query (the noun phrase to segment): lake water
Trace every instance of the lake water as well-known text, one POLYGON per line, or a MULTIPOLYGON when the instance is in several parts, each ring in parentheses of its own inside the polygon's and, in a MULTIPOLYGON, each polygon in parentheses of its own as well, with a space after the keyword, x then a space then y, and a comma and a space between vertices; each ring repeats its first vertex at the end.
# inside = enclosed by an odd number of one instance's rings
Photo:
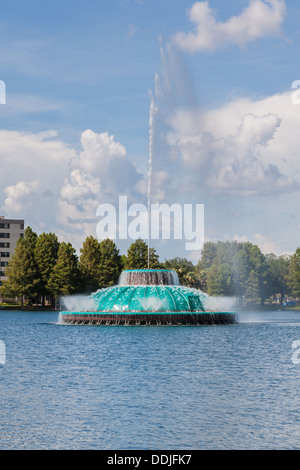
POLYGON ((239 324, 214 326, 169 326, 165 327, 91 326, 62 325, 58 323, 58 313, 0 311, 0 339, 5 348, 5 362, 0 367, 0 449, 113 449, 117 450, 238 449, 300 449, 300 361, 293 343, 300 340, 300 313, 284 312, 239 314, 239 324))

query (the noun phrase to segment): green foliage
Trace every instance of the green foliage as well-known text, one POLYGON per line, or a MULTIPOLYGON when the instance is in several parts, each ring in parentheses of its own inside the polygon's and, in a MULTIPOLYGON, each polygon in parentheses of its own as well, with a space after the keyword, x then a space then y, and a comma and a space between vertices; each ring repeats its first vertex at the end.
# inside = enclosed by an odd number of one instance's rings
POLYGON ((288 282, 288 286, 293 297, 300 297, 300 248, 297 248, 296 251, 290 260, 289 272, 287 278, 288 282))
POLYGON ((251 300, 255 300, 255 299, 259 298, 260 288, 259 280, 258 276, 254 270, 251 270, 250 272, 247 280, 246 297, 251 300))
POLYGON ((232 267, 227 263, 218 264, 214 262, 208 272, 207 279, 207 293, 213 296, 215 295, 230 296, 234 295, 234 283, 232 267))
POLYGON ((180 283, 188 287, 193 287, 195 288, 200 287, 199 278, 196 273, 194 264, 191 261, 184 258, 177 257, 172 259, 165 261, 164 265, 166 269, 171 269, 175 270, 178 276, 180 283))
POLYGON ((51 293, 57 297, 62 296, 73 294, 78 291, 79 287, 79 279, 78 259, 75 250, 70 243, 62 242, 59 247, 58 251, 58 255, 56 263, 52 271, 47 284, 47 288, 51 293))
MULTIPOLYGON (((242 245, 236 242, 223 242, 220 241, 216 242, 208 242, 204 244, 200 260, 198 262, 195 268, 196 274, 197 272, 201 289, 207 292, 219 292, 217 286, 220 282, 221 291, 232 291, 232 293, 228 295, 238 294, 236 293, 238 283, 237 279, 239 275, 238 268, 237 257, 242 245), (219 279, 217 284, 213 286, 213 277, 209 274, 211 269, 215 270, 214 264, 221 265, 226 265, 226 268, 223 266, 222 271, 219 271, 218 275, 219 279), (225 280, 221 281, 220 277, 224 276, 226 270, 230 273, 230 280, 227 281, 227 287, 224 286, 225 280)), ((217 293, 214 295, 222 295, 217 293)))
POLYGON ((240 300, 253 301, 259 300, 262 304, 270 295, 280 293, 283 297, 286 292, 286 273, 288 261, 283 259, 278 261, 274 255, 265 256, 261 251, 258 246, 249 242, 243 243, 235 242, 223 242, 222 241, 205 243, 203 249, 200 259, 196 266, 196 272, 198 276, 201 289, 207 292, 211 295, 237 296, 240 300))
MULTIPOLYGON (((56 297, 72 294, 78 292, 92 292, 102 287, 107 287, 116 284, 122 269, 148 269, 148 246, 141 238, 131 244, 126 255, 121 256, 115 243, 110 238, 100 242, 92 236, 86 238, 80 250, 80 260, 77 256, 75 250, 70 243, 59 243, 55 233, 43 233, 38 236, 27 226, 23 237, 18 240, 16 249, 6 269, 7 280, 2 283, 1 296, 27 298, 31 301, 39 295, 43 298, 50 294, 56 297)), ((300 297, 300 248, 297 249, 293 256, 282 256, 278 257, 273 254, 264 255, 256 244, 218 241, 205 243, 199 260, 196 266, 189 260, 178 257, 165 261, 164 265, 159 263, 159 258, 154 249, 150 248, 150 268, 159 268, 174 269, 177 273, 181 284, 191 287, 199 288, 211 295, 236 296, 242 301, 258 301, 262 303, 272 295, 283 301, 288 294, 295 298, 300 297)))
POLYGON ((85 292, 93 292, 100 288, 110 286, 116 284, 123 268, 123 260, 115 243, 111 239, 107 239, 100 242, 92 236, 86 238, 82 246, 79 262, 79 267, 81 274, 82 287, 85 292))
POLYGON ((107 239, 100 242, 100 261, 98 269, 98 287, 104 287, 111 286, 117 283, 119 277, 123 269, 123 263, 122 258, 119 253, 119 250, 114 242, 110 239, 107 239))
POLYGON ((101 254, 100 249, 100 244, 96 238, 89 236, 83 243, 82 247, 80 250, 81 253, 79 261, 79 266, 81 277, 82 289, 87 292, 96 291, 99 287, 99 270, 101 254))
POLYGON ((9 297, 13 296, 22 297, 22 298, 26 296, 31 301, 37 296, 40 290, 40 273, 34 256, 34 252, 37 240, 37 234, 33 232, 31 228, 27 227, 24 233, 24 238, 19 238, 14 254, 10 260, 5 272, 8 279, 4 281, 2 290, 4 295, 9 297))
POLYGON ((271 293, 271 289, 270 285, 271 281, 271 273, 267 264, 266 259, 257 245, 254 245, 248 242, 242 244, 241 249, 237 252, 236 278, 239 282, 237 289, 238 294, 243 296, 251 300, 259 298, 262 304, 265 300, 271 293))
POLYGON ((49 290, 47 286, 49 278, 56 263, 58 254, 59 244, 56 234, 52 233, 43 233, 38 236, 34 249, 34 255, 37 266, 39 271, 40 279, 40 291, 39 291, 42 296, 49 295, 49 290))
MULTIPOLYGON (((127 251, 127 254, 125 268, 128 269, 148 269, 148 246, 142 239, 138 239, 131 244, 127 251)), ((149 267, 153 269, 155 268, 159 268, 159 258, 154 249, 155 248, 150 248, 149 253, 150 263, 149 267)))
POLYGON ((273 254, 266 255, 266 260, 268 264, 270 270, 271 276, 271 294, 277 294, 280 299, 280 303, 282 303, 285 297, 289 292, 289 286, 288 279, 290 263, 290 256, 281 256, 277 257, 273 254))

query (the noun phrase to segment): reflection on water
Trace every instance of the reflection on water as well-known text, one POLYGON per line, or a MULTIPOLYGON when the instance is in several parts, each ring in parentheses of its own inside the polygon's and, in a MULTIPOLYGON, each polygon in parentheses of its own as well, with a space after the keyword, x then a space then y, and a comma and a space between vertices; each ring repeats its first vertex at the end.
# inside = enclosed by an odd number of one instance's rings
POLYGON ((300 311, 287 311, 283 310, 283 311, 278 310, 278 311, 265 311, 261 312, 253 311, 238 312, 238 322, 241 323, 281 323, 285 324, 292 323, 300 323, 300 311))

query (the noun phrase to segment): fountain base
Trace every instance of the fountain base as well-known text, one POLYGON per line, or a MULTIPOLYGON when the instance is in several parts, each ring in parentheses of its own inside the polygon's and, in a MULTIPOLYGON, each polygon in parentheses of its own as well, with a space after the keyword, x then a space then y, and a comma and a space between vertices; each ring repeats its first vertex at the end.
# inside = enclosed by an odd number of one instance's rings
POLYGON ((61 322, 67 324, 121 325, 197 325, 228 324, 236 322, 236 316, 234 312, 213 311, 207 304, 207 293, 180 285, 176 273, 171 270, 147 269, 149 270, 126 270, 121 274, 119 284, 115 286, 100 289, 90 297, 94 306, 89 305, 84 311, 61 311, 61 322))
POLYGON ((146 325, 201 325, 224 324, 231 324, 236 322, 236 317, 234 313, 222 312, 188 313, 133 313, 129 314, 109 313, 101 314, 93 312, 61 312, 62 320, 64 324, 89 325, 116 325, 125 326, 129 325, 133 326, 146 325))

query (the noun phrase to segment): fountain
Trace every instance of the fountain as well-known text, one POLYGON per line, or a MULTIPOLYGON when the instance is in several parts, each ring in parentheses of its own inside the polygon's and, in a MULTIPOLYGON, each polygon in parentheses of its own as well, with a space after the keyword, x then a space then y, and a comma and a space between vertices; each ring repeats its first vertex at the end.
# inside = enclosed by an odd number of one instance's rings
POLYGON ((60 313, 61 323, 72 324, 127 325, 188 325, 221 324, 235 323, 237 315, 233 312, 226 312, 210 307, 208 295, 199 290, 180 285, 177 274, 174 270, 160 269, 150 269, 150 237, 151 187, 153 170, 152 166, 154 131, 154 124, 157 108, 154 98, 151 93, 151 99, 149 123, 149 149, 148 172, 148 269, 140 269, 126 270, 121 273, 118 285, 101 289, 90 296, 86 301, 87 309, 82 308, 82 302, 76 300, 76 305, 79 306, 80 311, 67 310, 60 313))
POLYGON ((179 283, 176 271, 163 269, 126 270, 122 272, 118 284, 112 287, 100 289, 89 297, 89 311, 62 311, 60 315, 63 323, 68 324, 126 325, 190 325, 223 324, 235 323, 237 315, 233 312, 226 312, 209 309, 209 296, 200 290, 183 286, 179 283))

